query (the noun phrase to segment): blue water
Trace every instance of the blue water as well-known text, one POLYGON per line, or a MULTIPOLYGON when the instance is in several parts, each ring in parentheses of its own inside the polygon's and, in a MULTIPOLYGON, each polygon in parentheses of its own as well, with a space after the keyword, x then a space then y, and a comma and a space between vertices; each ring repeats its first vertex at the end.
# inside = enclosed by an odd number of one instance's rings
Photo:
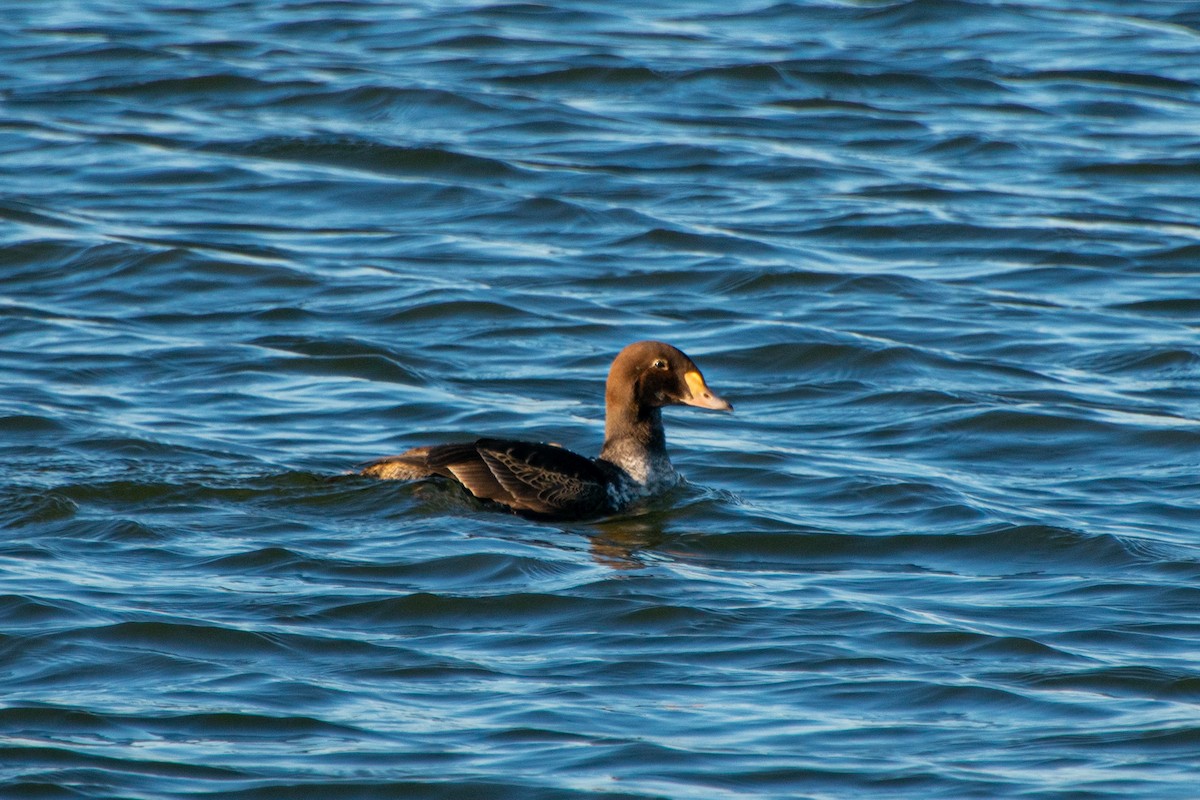
POLYGON ((1195 2, 871 2, 461 3, 7 0, 0 38, 0 790, 3 798, 697 798, 1195 798, 1200 738, 1200 8, 1195 2), (492 435, 555 441, 592 456, 603 438, 603 375, 623 344, 661 338, 689 352, 737 414, 668 410, 668 444, 687 485, 619 520, 552 525, 487 511, 450 487, 348 478, 357 463, 422 444, 492 435))

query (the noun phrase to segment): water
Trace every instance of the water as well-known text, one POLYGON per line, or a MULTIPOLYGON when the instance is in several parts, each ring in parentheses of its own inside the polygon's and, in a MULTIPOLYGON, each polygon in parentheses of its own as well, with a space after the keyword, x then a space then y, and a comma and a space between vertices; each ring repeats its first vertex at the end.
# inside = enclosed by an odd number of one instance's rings
POLYGON ((1200 756, 1200 338, 1200 12, 1194 2, 875 2, 467 3, 9 2, 0 42, 0 794, 7 798, 1193 798, 1200 756), (421 444, 486 434, 556 441, 593 455, 602 439, 602 379, 614 353, 638 338, 663 338, 690 353, 738 414, 668 411, 668 441, 687 486, 621 520, 551 526, 484 511, 446 487, 338 479, 359 462, 421 444))

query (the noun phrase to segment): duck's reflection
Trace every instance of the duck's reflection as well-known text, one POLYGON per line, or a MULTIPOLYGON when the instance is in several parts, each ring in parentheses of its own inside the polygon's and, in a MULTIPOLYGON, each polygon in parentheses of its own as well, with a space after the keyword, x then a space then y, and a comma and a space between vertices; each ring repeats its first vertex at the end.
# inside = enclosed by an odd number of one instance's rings
POLYGON ((621 517, 593 525, 588 533, 590 540, 590 553, 596 562, 612 568, 626 570, 641 569, 646 566, 645 551, 655 550, 668 538, 665 515, 655 513, 634 517, 621 517))

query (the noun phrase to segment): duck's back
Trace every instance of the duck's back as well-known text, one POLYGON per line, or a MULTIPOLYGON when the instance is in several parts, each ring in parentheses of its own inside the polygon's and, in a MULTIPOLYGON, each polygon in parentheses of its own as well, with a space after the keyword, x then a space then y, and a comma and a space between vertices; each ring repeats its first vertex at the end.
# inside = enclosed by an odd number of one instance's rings
POLYGON ((438 475, 460 483, 477 498, 497 503, 524 515, 547 518, 581 518, 601 515, 611 510, 609 486, 616 477, 611 468, 555 445, 502 439, 481 439, 473 442, 415 448, 399 456, 375 462, 362 470, 361 474, 381 478, 411 479, 438 475))

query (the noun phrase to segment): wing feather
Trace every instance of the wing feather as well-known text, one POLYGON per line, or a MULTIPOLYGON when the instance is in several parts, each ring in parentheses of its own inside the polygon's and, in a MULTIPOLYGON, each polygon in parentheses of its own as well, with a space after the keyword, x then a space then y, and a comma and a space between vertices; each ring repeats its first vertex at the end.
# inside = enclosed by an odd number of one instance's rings
POLYGON ((593 461, 554 445, 498 440, 481 440, 475 444, 477 450, 503 488, 517 500, 514 507, 539 514, 581 516, 602 512, 607 499, 606 475, 593 461))
POLYGON ((478 498, 511 505, 514 499, 511 493, 505 490, 485 461, 481 457, 473 460, 457 462, 448 466, 452 476, 478 498))
POLYGON ((365 468, 361 474, 380 477, 415 478, 438 475, 459 483, 477 498, 506 506, 520 513, 549 517, 581 517, 600 514, 607 509, 607 474, 595 462, 556 445, 497 439, 482 439, 469 443, 439 445, 416 448, 400 456, 382 460, 365 468))

